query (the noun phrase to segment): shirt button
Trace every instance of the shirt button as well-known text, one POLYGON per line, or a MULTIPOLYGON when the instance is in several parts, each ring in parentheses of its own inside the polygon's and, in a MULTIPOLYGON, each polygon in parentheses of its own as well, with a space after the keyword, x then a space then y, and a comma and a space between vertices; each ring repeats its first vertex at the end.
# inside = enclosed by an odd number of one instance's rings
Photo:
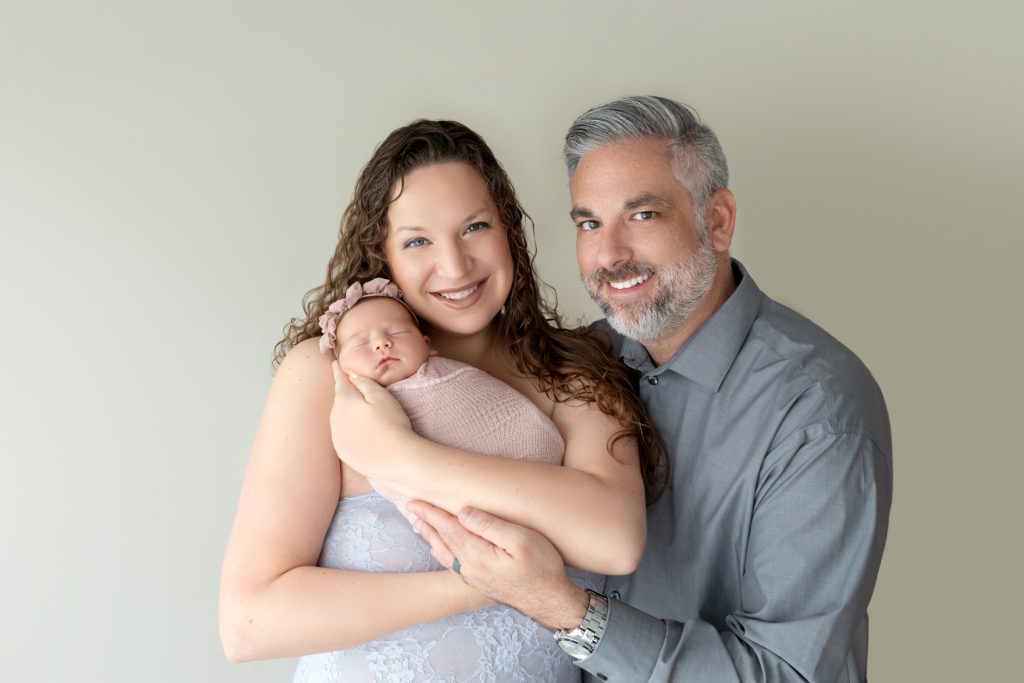
POLYGON ((618 600, 620 599, 620 593, 617 591, 612 591, 610 595, 613 599, 618 600))
POLYGON ((657 376, 652 376, 648 378, 648 380, 649 384, 653 385, 657 385, 659 381, 657 376))

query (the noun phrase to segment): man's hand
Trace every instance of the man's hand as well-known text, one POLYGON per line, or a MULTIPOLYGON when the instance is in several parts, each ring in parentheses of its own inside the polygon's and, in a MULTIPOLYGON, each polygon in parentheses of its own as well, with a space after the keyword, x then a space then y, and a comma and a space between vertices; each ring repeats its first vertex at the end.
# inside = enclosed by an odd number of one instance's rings
POLYGON ((340 458, 364 476, 381 478, 394 464, 387 454, 403 452, 398 446, 400 439, 414 436, 409 419, 396 399, 382 387, 373 380, 353 374, 346 376, 338 362, 334 361, 335 396, 330 416, 331 433, 334 447, 340 458))
POLYGON ((460 574, 467 583, 500 602, 510 605, 549 628, 573 629, 582 622, 589 600, 588 595, 567 577, 562 558, 553 545, 542 535, 531 529, 513 524, 477 509, 464 508, 457 518, 440 509, 422 501, 412 501, 406 507, 418 518, 415 526, 418 532, 430 544, 435 557, 443 564, 450 567, 456 557, 460 563, 460 574))

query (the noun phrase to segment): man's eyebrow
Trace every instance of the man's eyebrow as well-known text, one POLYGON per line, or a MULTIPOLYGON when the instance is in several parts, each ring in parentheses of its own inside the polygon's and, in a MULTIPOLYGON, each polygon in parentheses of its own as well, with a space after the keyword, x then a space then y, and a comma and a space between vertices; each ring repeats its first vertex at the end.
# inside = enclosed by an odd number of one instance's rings
MULTIPOLYGON (((623 210, 630 211, 644 207, 665 208, 671 206, 668 202, 659 196, 652 193, 642 193, 625 201, 623 205, 623 210)), ((570 217, 575 220, 586 218, 593 218, 595 215, 592 210, 582 206, 575 206, 570 212, 570 217)))
POLYGON ((650 193, 643 193, 626 201, 622 207, 626 210, 632 210, 647 206, 651 206, 663 208, 669 205, 665 200, 658 196, 650 193))
POLYGON ((569 215, 573 220, 577 220, 583 218, 590 218, 594 216, 593 212, 589 209, 585 207, 580 206, 578 207, 573 207, 569 215))

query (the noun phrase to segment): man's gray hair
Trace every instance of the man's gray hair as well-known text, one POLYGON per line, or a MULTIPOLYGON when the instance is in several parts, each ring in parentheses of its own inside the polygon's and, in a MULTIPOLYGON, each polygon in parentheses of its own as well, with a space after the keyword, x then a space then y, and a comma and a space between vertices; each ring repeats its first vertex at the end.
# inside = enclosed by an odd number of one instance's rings
POLYGON ((635 96, 622 98, 590 109, 575 120, 566 135, 563 153, 570 181, 574 174, 579 160, 586 154, 604 145, 624 139, 658 138, 666 141, 666 146, 672 156, 673 169, 676 177, 689 192, 696 213, 702 217, 712 194, 717 190, 728 186, 728 169, 725 155, 714 132, 700 121, 695 112, 687 106, 669 99, 655 96, 635 96))

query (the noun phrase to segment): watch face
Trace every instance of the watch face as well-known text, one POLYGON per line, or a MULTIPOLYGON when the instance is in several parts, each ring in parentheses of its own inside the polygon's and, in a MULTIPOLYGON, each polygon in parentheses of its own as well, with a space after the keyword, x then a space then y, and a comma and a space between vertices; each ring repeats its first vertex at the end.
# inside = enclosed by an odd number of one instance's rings
POLYGON ((589 649, 583 644, 577 641, 566 638, 564 639, 558 639, 557 642, 561 649, 575 659, 581 659, 590 655, 591 653, 589 649))

